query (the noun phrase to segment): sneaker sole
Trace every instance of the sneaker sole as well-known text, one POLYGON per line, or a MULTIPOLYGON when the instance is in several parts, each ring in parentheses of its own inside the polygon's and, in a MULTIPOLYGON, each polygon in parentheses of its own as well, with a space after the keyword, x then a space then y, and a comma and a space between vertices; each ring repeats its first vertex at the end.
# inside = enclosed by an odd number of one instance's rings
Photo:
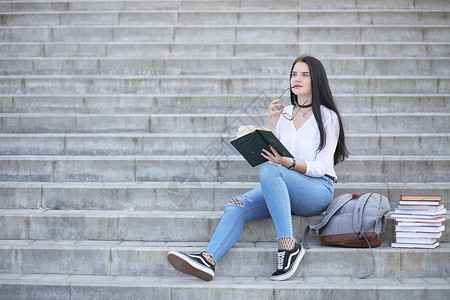
POLYGON ((282 275, 277 276, 273 276, 272 275, 271 280, 277 281, 281 281, 286 280, 293 276, 295 273, 299 265, 299 264, 303 257, 305 253, 305 251, 303 247, 302 247, 300 252, 295 262, 294 263, 293 268, 288 272, 282 275))
POLYGON ((212 270, 205 267, 192 260, 188 257, 178 252, 174 251, 169 251, 167 255, 169 263, 176 269, 181 272, 189 275, 194 276, 205 281, 211 281, 214 277, 214 273, 212 270))

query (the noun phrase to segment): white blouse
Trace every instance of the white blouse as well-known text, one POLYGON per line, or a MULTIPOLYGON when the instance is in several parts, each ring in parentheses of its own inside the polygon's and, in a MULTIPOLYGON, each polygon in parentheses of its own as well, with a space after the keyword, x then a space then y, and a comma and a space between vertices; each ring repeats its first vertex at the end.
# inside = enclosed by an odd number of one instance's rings
MULTIPOLYGON (((295 128, 293 121, 289 121, 281 115, 276 126, 276 135, 281 142, 297 161, 305 161, 307 168, 305 175, 313 177, 321 177, 326 174, 337 178, 334 168, 334 155, 338 140, 339 134, 339 121, 335 112, 321 105, 322 120, 326 134, 326 145, 320 152, 316 152, 320 142, 320 135, 316 120, 313 114, 297 131, 295 128)), ((291 115, 293 111, 293 106, 286 106, 283 111, 291 115)))

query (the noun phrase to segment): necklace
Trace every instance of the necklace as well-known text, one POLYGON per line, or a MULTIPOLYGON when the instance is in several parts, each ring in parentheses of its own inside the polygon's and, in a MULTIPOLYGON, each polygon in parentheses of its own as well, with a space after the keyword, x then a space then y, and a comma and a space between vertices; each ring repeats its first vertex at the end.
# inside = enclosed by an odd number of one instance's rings
MULTIPOLYGON (((304 112, 302 112, 303 119, 304 118, 306 118, 308 113, 311 109, 309 109, 304 112)), ((309 105, 308 107, 310 107, 309 105)))
MULTIPOLYGON (((293 120, 298 113, 299 111, 300 113, 301 108, 307 108, 312 107, 312 103, 311 103, 307 105, 303 105, 309 100, 307 100, 301 105, 297 104, 299 108, 296 113, 292 116, 291 120, 293 120)), ((302 112, 303 118, 306 118, 307 114, 311 109, 308 110, 304 112, 302 112)))

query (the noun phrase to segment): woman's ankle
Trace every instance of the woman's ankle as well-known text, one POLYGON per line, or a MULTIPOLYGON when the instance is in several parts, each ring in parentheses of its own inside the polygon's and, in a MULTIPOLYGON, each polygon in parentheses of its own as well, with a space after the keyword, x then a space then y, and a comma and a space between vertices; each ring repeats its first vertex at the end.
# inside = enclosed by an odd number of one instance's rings
POLYGON ((291 250, 295 248, 295 245, 296 241, 294 238, 290 237, 282 237, 284 238, 279 238, 277 242, 278 242, 278 249, 281 250, 291 250))

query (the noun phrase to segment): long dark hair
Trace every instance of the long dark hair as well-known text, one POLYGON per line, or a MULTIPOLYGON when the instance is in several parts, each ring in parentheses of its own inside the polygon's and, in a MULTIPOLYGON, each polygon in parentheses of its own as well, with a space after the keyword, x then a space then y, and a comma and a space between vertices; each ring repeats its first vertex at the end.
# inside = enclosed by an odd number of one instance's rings
MULTIPOLYGON (((341 118, 330 89, 325 69, 319 60, 311 56, 304 55, 296 59, 293 64, 291 70, 290 77, 291 79, 293 69, 296 63, 301 62, 306 63, 309 67, 311 79, 312 101, 312 110, 317 123, 320 134, 320 141, 317 152, 323 149, 326 144, 326 134, 323 123, 320 107, 322 105, 330 109, 335 112, 339 121, 339 136, 337 146, 334 155, 334 163, 335 165, 345 160, 349 155, 345 142, 344 130, 341 118)), ((290 91, 291 103, 293 105, 298 105, 297 95, 290 91)))

